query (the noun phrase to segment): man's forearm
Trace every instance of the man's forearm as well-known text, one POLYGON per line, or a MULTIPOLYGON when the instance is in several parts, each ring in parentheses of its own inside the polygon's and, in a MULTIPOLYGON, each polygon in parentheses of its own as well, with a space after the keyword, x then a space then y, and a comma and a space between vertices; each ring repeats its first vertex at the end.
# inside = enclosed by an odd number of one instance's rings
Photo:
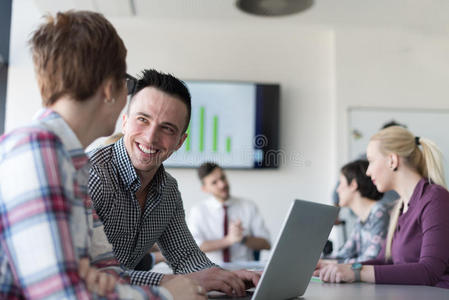
POLYGON ((128 275, 130 279, 130 283, 134 285, 159 285, 165 274, 148 271, 144 271, 128 270, 124 273, 128 275))
POLYGON ((156 251, 158 252, 153 252, 155 261, 154 264, 158 264, 157 263, 166 261, 165 257, 164 257, 160 251, 156 251))
POLYGON ((245 240, 244 244, 249 248, 255 250, 267 250, 271 248, 270 244, 265 238, 253 237, 249 236, 245 238, 245 240))
POLYGON ((204 252, 208 252, 220 250, 230 247, 233 244, 228 239, 224 238, 221 239, 213 240, 206 241, 204 242, 200 245, 200 249, 204 252))

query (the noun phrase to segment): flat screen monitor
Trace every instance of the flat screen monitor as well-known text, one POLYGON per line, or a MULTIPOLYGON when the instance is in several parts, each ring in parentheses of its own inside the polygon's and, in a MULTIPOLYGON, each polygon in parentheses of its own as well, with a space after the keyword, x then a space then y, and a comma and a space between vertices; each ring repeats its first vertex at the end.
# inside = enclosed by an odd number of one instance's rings
POLYGON ((191 120, 187 131, 188 135, 182 147, 177 151, 163 164, 167 167, 198 168, 203 162, 210 161, 214 162, 225 168, 240 168, 244 169, 277 168, 279 164, 278 154, 279 140, 279 106, 280 86, 276 84, 269 84, 242 82, 205 81, 185 81, 192 98, 192 105, 191 120))

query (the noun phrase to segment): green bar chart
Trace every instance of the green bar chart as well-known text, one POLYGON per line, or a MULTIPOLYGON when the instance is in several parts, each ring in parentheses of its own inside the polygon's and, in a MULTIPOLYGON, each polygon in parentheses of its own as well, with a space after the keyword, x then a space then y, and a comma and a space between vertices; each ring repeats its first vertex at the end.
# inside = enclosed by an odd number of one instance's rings
MULTIPOLYGON (((207 126, 206 121, 206 109, 204 106, 200 106, 198 114, 198 118, 197 124, 199 124, 197 134, 198 132, 198 151, 203 152, 207 151, 207 147, 210 147, 210 151, 214 153, 218 153, 222 150, 221 152, 226 153, 231 153, 231 137, 226 135, 224 142, 222 145, 222 149, 220 149, 219 136, 219 126, 220 120, 218 115, 213 115, 212 119, 210 126, 207 126), (207 140, 207 132, 211 133, 211 138, 207 140), (207 141, 211 141, 209 146, 207 141), (210 128, 212 130, 207 130, 210 128)), ((186 152, 193 151, 191 142, 192 140, 192 123, 190 123, 186 132, 187 136, 184 146, 186 152)))
POLYGON ((191 128, 190 123, 186 131, 187 135, 185 142, 185 147, 186 151, 190 151, 191 147, 191 146, 190 142, 191 144, 190 131, 190 126, 191 128))
POLYGON ((213 119, 213 139, 212 137, 213 143, 213 152, 217 152, 218 150, 218 116, 214 116, 213 119))
POLYGON ((231 152, 231 139, 232 138, 228 137, 226 139, 226 152, 229 153, 231 152))
POLYGON ((250 84, 196 83, 186 82, 192 97, 191 116, 186 139, 183 145, 163 164, 169 167, 197 167, 206 161, 213 161, 228 167, 240 167, 244 166, 252 167, 254 163, 254 149, 253 144, 255 129, 255 86, 250 84))
POLYGON ((205 129, 204 127, 205 109, 204 107, 200 107, 200 118, 199 125, 200 123, 199 134, 199 151, 202 152, 204 151, 204 138, 205 138, 204 134, 205 129))

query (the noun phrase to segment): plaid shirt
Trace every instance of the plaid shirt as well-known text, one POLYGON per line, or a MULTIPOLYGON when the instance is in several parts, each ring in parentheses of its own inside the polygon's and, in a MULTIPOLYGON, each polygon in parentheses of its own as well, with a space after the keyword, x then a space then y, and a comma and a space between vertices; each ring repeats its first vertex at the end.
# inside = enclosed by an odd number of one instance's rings
POLYGON ((363 262, 369 260, 375 259, 381 250, 387 234, 390 215, 390 211, 394 203, 390 203, 376 202, 371 209, 367 218, 363 223, 359 218, 349 238, 345 243, 338 251, 336 255, 338 259, 345 263, 363 262))
MULTIPOLYGON (((73 131, 58 114, 50 110, 44 110, 32 125, 19 129, 1 137, 0 144, 0 299, 42 298, 63 299, 89 299, 98 297, 87 292, 85 283, 78 275, 78 262, 80 257, 91 257, 93 228, 92 213, 88 206, 87 186, 89 162, 79 141, 73 131)), ((106 298, 115 299, 161 299, 159 288, 131 286, 126 284, 117 284, 115 290, 106 298)), ((127 275, 122 270, 118 272, 122 277, 127 275)), ((127 281, 125 276, 122 281, 127 281)))
MULTIPOLYGON (((95 208, 103 223, 107 237, 114 247, 115 255, 119 261, 127 267, 132 269, 136 266, 145 254, 149 252, 156 241, 175 274, 184 274, 215 266, 198 247, 186 225, 183 204, 175 179, 161 166, 152 180, 146 200, 146 205, 142 213, 138 200, 135 195, 141 185, 140 181, 128 155, 122 139, 114 144, 95 150, 91 153, 92 167, 90 171, 89 189, 95 208)), ((132 284, 158 284, 162 278, 162 274, 152 272, 134 271, 130 274, 132 284)))

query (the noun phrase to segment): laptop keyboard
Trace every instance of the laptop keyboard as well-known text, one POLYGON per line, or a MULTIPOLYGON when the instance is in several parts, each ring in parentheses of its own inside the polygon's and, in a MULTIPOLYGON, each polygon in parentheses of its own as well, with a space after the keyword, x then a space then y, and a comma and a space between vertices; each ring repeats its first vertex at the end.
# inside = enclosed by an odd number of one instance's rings
POLYGON ((218 300, 223 299, 237 299, 242 300, 251 299, 251 298, 254 293, 254 291, 246 291, 246 293, 245 295, 240 297, 236 296, 229 296, 225 294, 217 292, 212 292, 208 293, 208 299, 214 299, 218 300))

